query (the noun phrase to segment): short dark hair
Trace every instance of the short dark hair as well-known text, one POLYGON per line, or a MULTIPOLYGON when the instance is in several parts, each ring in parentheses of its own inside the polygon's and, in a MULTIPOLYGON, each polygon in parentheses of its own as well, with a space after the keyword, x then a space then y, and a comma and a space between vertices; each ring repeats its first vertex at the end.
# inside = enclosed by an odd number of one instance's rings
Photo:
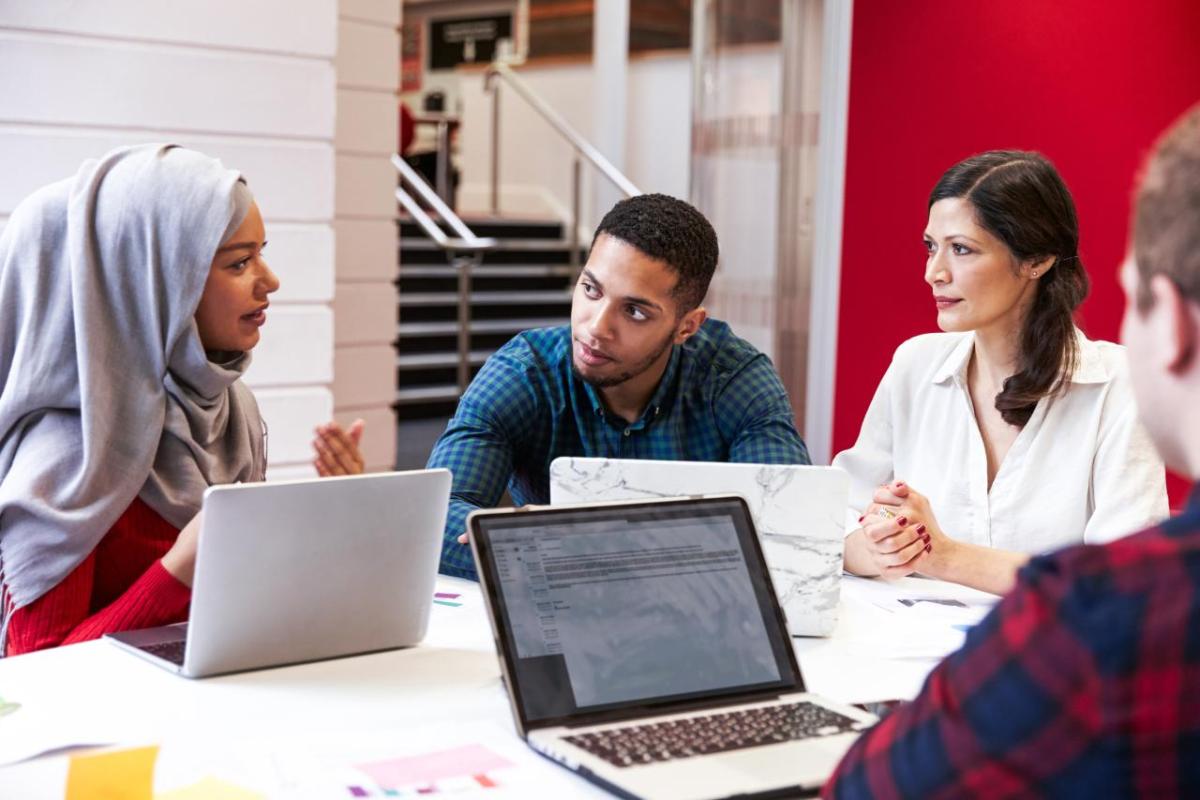
POLYGON ((604 217, 595 232, 592 247, 602 234, 606 234, 634 247, 649 257, 664 262, 679 276, 672 293, 678 303, 680 315, 697 307, 703 302, 716 267, 719 254, 716 232, 703 214, 686 202, 664 194, 643 194, 621 200, 604 217))
POLYGON ((1070 192, 1052 163, 1037 152, 997 150, 970 157, 947 170, 930 193, 929 207, 941 199, 960 198, 971 204, 977 224, 1002 241, 1017 259, 1030 262, 1053 257, 1054 266, 1039 279, 1034 300, 1019 337, 1018 371, 1006 380, 994 403, 1007 424, 1022 427, 1028 422, 1039 399, 1060 391, 1069 379, 1078 356, 1073 314, 1088 294, 1089 280, 1078 252, 1079 237, 1076 210, 1070 192))
POLYGON ((1200 303, 1200 104, 1197 104, 1176 121, 1157 143, 1145 167, 1136 191, 1133 227, 1133 249, 1139 275, 1137 305, 1142 311, 1153 305, 1148 285, 1153 274, 1164 274, 1193 302, 1200 303))

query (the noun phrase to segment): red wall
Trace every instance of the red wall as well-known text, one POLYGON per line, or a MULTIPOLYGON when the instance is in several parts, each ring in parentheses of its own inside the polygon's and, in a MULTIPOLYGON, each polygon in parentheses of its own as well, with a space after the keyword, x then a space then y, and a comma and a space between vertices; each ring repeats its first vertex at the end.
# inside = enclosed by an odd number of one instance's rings
MULTIPOLYGON (((937 329, 930 288, 923 282, 924 252, 922 239, 928 193, 944 169, 970 154, 989 149, 1034 149, 1046 154, 1060 169, 1077 203, 1081 227, 1081 254, 1094 288, 1082 309, 1081 325, 1091 338, 1117 339, 1123 302, 1115 274, 1126 244, 1130 192, 1135 171, 1157 134, 1200 96, 1200 2, 1196 0, 1106 0, 1018 0, 974 2, 959 0, 854 0, 843 251, 833 444, 835 453, 855 442, 862 416, 896 346, 912 335, 937 329)), ((1172 482, 1172 504, 1180 503, 1183 485, 1172 482)))

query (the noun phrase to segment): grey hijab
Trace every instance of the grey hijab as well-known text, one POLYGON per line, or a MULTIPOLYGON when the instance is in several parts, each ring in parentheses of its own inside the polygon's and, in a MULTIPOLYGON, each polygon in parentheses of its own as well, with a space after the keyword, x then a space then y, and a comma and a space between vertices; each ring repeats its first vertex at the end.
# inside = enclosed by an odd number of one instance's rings
POLYGON ((76 176, 39 190, 18 205, 0 238, 0 580, 4 593, 0 617, 0 655, 11 612, 34 601, 65 578, 89 554, 138 495, 173 526, 183 527, 199 509, 206 486, 264 478, 264 430, 254 398, 239 379, 251 360, 246 352, 211 361, 200 341, 194 318, 215 252, 242 222, 252 200, 238 173, 201 154, 168 144, 122 148, 82 165, 76 176))

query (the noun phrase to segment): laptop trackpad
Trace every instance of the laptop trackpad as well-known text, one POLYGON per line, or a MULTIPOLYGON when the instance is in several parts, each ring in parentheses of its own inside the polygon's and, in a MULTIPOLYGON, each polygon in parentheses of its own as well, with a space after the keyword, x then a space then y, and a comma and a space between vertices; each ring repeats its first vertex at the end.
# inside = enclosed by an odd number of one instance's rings
POLYGON ((786 772, 791 782, 806 786, 819 786, 829 777, 845 752, 857 737, 853 734, 810 738, 771 746, 750 748, 722 753, 718 759, 721 769, 739 773, 744 781, 767 775, 780 775, 780 764, 788 764, 786 772))
POLYGON ((110 634, 109 637, 131 646, 141 648, 151 645, 184 642, 187 634, 187 622, 165 626, 110 634))
POLYGON ((776 792, 792 787, 819 788, 832 773, 838 762, 838 757, 853 740, 854 736, 814 738, 626 768, 601 768, 598 772, 614 784, 639 796, 655 798, 714 798, 776 792), (830 739, 844 739, 834 744, 830 739))

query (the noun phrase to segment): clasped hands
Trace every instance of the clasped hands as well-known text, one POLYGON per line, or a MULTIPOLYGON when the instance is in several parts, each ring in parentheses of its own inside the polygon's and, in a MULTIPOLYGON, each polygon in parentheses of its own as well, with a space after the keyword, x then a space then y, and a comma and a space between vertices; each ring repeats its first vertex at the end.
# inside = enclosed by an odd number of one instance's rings
POLYGON ((934 564, 944 559, 954 547, 954 542, 941 531, 927 498, 902 481, 893 481, 876 488, 870 505, 859 519, 862 529, 865 550, 881 576, 887 578, 899 578, 919 571, 929 573, 934 564))

